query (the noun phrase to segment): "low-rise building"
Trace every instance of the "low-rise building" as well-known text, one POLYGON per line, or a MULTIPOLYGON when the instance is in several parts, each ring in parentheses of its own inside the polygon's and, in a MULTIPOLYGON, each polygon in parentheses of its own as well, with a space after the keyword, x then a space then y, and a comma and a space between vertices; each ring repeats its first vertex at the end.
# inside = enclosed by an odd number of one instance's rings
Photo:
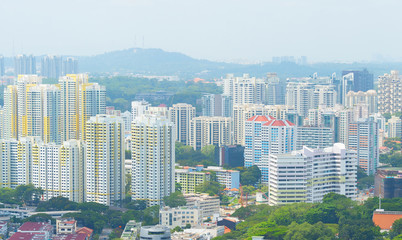
POLYGON ((219 183, 225 186, 225 188, 232 189, 239 189, 240 185, 240 172, 236 170, 226 170, 221 167, 218 167, 210 166, 206 168, 203 170, 208 171, 212 171, 216 173, 217 181, 219 183))
POLYGON ((74 234, 76 231, 77 226, 77 222, 74 219, 70 218, 63 218, 61 219, 57 219, 56 222, 56 233, 59 234, 74 234))
POLYGON ((219 197, 217 196, 210 196, 207 194, 185 194, 184 196, 186 200, 188 208, 189 207, 194 206, 200 210, 203 218, 211 217, 215 214, 219 214, 220 202, 219 197))
POLYGON ((169 228, 164 226, 157 225, 155 226, 145 226, 141 227, 140 234, 140 240, 167 240, 171 239, 171 233, 169 228))
POLYGON ((181 185, 182 189, 181 188, 182 193, 186 194, 191 193, 195 193, 195 189, 197 186, 202 184, 207 181, 210 181, 210 174, 207 172, 197 172, 195 168, 185 167, 182 169, 175 169, 175 181, 181 185))
MULTIPOLYGON (((24 240, 28 238, 37 240, 41 239, 46 240, 51 238, 52 236, 53 231, 53 227, 50 223, 44 222, 26 222, 18 228, 17 233, 23 233, 19 235, 24 236, 24 240)), ((12 238, 16 240, 22 238, 18 238, 18 234, 16 237, 14 233, 12 237, 12 238)))
POLYGON ((196 207, 179 207, 175 208, 165 207, 160 210, 160 216, 159 221, 160 225, 165 226, 166 226, 172 229, 178 226, 181 227, 185 227, 189 223, 192 227, 196 226, 200 226, 202 223, 202 212, 196 207))
POLYGON ((381 228, 381 231, 387 231, 391 230, 393 224, 396 220, 401 219, 402 219, 402 211, 385 211, 382 209, 377 209, 373 214, 373 223, 381 228))
POLYGON ((402 197, 402 168, 386 168, 384 169, 378 169, 376 174, 375 177, 375 196, 380 196, 380 194, 382 198, 395 198, 402 197))
POLYGON ((2 235, 4 239, 4 236, 6 236, 8 231, 8 223, 5 221, 0 221, 0 235, 2 235))
POLYGON ((141 228, 141 222, 137 222, 134 220, 130 220, 126 225, 120 238, 124 240, 136 240, 137 238, 137 236, 141 228))

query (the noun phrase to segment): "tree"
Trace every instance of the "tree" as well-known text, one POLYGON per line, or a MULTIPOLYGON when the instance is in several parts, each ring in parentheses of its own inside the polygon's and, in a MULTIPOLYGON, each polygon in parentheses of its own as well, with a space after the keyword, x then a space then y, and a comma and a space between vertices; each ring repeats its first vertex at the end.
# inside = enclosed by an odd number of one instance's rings
POLYGON ((240 170, 240 183, 243 185, 251 185, 253 186, 257 184, 261 177, 261 172, 259 168, 255 165, 248 168, 236 168, 240 170))
POLYGON ((39 213, 37 214, 36 214, 24 219, 23 222, 48 222, 49 220, 53 223, 55 223, 56 222, 54 218, 53 219, 50 215, 43 213, 39 213))
POLYGON ((335 239, 335 235, 332 231, 332 230, 327 227, 321 222, 319 222, 313 225, 310 224, 305 222, 301 224, 296 224, 298 223, 294 222, 287 228, 289 229, 287 233, 284 238, 284 240, 312 240, 323 239, 328 240, 335 239))
POLYGON ((196 189, 196 192, 208 193, 211 196, 217 195, 221 195, 221 194, 225 187, 217 182, 213 181, 207 181, 200 185, 196 186, 195 191, 196 189))
POLYGON ((147 206, 145 200, 132 200, 132 201, 126 204, 125 207, 129 209, 136 210, 145 210, 147 206))
POLYGON ((181 184, 177 182, 175 182, 175 191, 181 192, 182 188, 181 184))
POLYGON ((132 158, 131 154, 131 150, 125 150, 125 159, 131 159, 132 158))
POLYGON ((177 191, 177 192, 172 193, 170 196, 165 196, 163 200, 165 205, 170 207, 172 208, 180 206, 184 206, 186 205, 186 201, 182 193, 177 191))
POLYGON ((379 227, 375 226, 374 225, 371 219, 349 219, 344 218, 340 220, 339 229, 339 238, 342 239, 359 240, 363 239, 368 240, 374 240, 381 235, 379 227))
POLYGON ((48 200, 49 201, 40 202, 37 207, 36 211, 40 212, 49 211, 53 211, 72 210, 77 210, 78 208, 78 203, 73 202, 71 201, 67 198, 60 196, 56 197, 54 197, 48 200))
POLYGON ((181 232, 184 230, 179 226, 177 226, 171 230, 171 233, 177 232, 181 232))
POLYGON ((395 237, 402 234, 402 219, 399 219, 395 221, 394 222, 392 226, 392 230, 391 228, 390 235, 391 237, 395 237))

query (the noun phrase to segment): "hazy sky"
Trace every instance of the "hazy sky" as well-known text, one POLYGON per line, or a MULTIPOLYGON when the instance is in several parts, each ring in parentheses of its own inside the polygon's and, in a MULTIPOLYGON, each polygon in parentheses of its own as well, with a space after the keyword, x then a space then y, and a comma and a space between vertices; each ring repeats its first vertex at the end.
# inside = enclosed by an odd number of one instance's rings
POLYGON ((181 52, 196 58, 202 58, 214 60, 271 60, 272 56, 292 55, 297 56, 305 55, 311 61, 320 61, 395 60, 402 60, 402 13, 402 0, 0 0, 0 54, 10 56, 14 53, 89 55, 133 47, 143 47, 143 38, 145 48, 159 48, 169 51, 181 52))

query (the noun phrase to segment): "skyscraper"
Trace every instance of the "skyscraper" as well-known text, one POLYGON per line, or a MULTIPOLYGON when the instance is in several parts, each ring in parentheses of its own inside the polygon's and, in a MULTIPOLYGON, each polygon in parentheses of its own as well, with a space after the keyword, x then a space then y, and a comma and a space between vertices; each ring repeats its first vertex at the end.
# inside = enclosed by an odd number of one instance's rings
POLYGON ((48 55, 49 56, 44 56, 41 61, 41 76, 43 76, 47 78, 58 79, 62 74, 62 59, 60 56, 48 55))
POLYGON ((163 197, 168 196, 174 192, 175 178, 174 172, 175 156, 175 142, 173 128, 173 124, 165 118, 152 115, 143 115, 133 120, 132 127, 132 145, 131 149, 132 153, 132 200, 146 200, 149 206, 160 205, 163 197))
POLYGON ((176 139, 175 140, 182 143, 186 145, 190 145, 190 124, 191 120, 195 117, 196 112, 195 107, 194 108, 191 104, 181 103, 177 103, 179 104, 175 104, 170 108, 169 109, 169 118, 172 123, 174 123, 175 127, 175 135, 176 139))
POLYGON ((131 109, 132 117, 133 121, 136 117, 143 115, 148 109, 151 105, 152 104, 150 104, 144 100, 142 101, 132 101, 131 104, 131 109))
POLYGON ((351 108, 356 105, 361 104, 365 104, 368 106, 368 110, 370 114, 375 113, 377 113, 378 109, 378 99, 377 92, 374 90, 370 90, 366 92, 361 91, 357 92, 350 91, 346 94, 345 105, 346 107, 351 108))
POLYGON ((14 74, 15 76, 22 75, 27 75, 36 74, 36 60, 34 56, 32 55, 26 56, 28 55, 17 55, 14 59, 14 74))
POLYGON ((379 134, 378 123, 369 117, 368 119, 360 119, 356 121, 349 124, 348 139, 348 147, 349 149, 357 151, 357 157, 359 166, 366 171, 366 174, 371 175, 375 174, 377 168, 379 163, 379 142, 378 138, 379 134))
POLYGON ((63 62, 63 75, 72 74, 77 74, 79 73, 78 66, 78 60, 75 59, 71 57, 67 57, 63 62))
POLYGON ((353 78, 352 85, 350 90, 355 92, 362 91, 364 92, 370 90, 374 89, 374 81, 373 74, 371 74, 366 70, 368 69, 365 69, 361 71, 352 70, 354 71, 344 71, 342 72, 342 76, 344 76, 348 74, 352 74, 353 78))
POLYGON ((276 73, 269 73, 268 75, 267 73, 266 86, 266 104, 269 105, 284 105, 285 103, 286 82, 286 80, 282 80, 278 77, 276 73))
POLYGON ((202 115, 205 116, 216 116, 231 117, 233 108, 232 99, 231 97, 227 95, 217 94, 207 94, 202 97, 202 115))
POLYGON ((402 121, 399 117, 393 116, 388 121, 388 137, 393 138, 401 138, 402 134, 402 121))
POLYGON ((17 86, 15 85, 8 85, 4 90, 4 98, 3 121, 3 135, 4 139, 17 139, 18 137, 18 101, 17 86))
POLYGON ((124 169, 124 125, 123 121, 120 117, 104 115, 97 115, 89 119, 86 125, 86 129, 85 140, 86 144, 85 176, 85 201, 91 202, 95 202, 107 205, 112 205, 117 204, 120 200, 124 199, 125 192, 124 169))

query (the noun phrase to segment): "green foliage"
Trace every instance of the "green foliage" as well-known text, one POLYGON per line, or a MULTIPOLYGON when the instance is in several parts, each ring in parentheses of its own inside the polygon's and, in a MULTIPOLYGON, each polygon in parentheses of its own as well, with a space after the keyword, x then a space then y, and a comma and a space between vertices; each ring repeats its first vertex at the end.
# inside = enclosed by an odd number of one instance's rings
POLYGON ((362 190, 367 189, 374 185, 374 175, 370 176, 368 176, 364 170, 365 169, 361 169, 363 168, 358 167, 357 174, 357 185, 358 189, 362 190))
MULTIPOLYGON (((394 152, 396 153, 388 154, 381 154, 380 157, 380 162, 386 164, 387 164, 392 167, 402 167, 402 154, 399 152, 394 152)), ((400 143, 398 148, 400 149, 400 143)))
POLYGON ((179 226, 177 226, 171 230, 171 233, 177 232, 181 232, 184 230, 179 226))
POLYGON ((215 161, 214 156, 214 152, 215 146, 209 145, 211 146, 206 146, 200 151, 196 151, 190 146, 185 145, 179 142, 176 142, 175 149, 176 164, 177 163, 178 163, 182 166, 191 166, 193 167, 197 165, 212 166, 216 166, 217 164, 215 161))
POLYGON ((331 229, 326 226, 321 222, 316 223, 312 225, 308 223, 305 222, 301 224, 296 224, 298 223, 294 222, 288 227, 288 229, 287 233, 283 239, 286 240, 330 240, 335 239, 335 236, 331 229))
POLYGON ((123 229, 121 228, 115 228, 111 233, 110 235, 109 233, 109 239, 119 239, 123 231, 123 229))
POLYGON ((240 183, 243 185, 252 185, 252 186, 256 185, 259 181, 261 177, 261 173, 260 169, 256 166, 255 165, 248 168, 241 167, 235 168, 240 171, 240 183))
POLYGON ((395 221, 394 222, 392 226, 392 228, 390 232, 390 236, 393 237, 397 237, 397 236, 402 234, 402 219, 399 219, 395 221))
POLYGON ((211 196, 212 196, 216 195, 221 196, 223 191, 225 187, 217 182, 213 181, 207 181, 200 185, 196 186, 195 190, 196 192, 207 193, 211 196))
POLYGON ((163 200, 165 205, 170 207, 172 208, 180 206, 184 206, 186 205, 186 201, 182 193, 178 191, 176 191, 169 196, 165 196, 163 200))
POLYGON ((105 85, 107 90, 107 105, 115 106, 117 109, 126 110, 130 110, 130 102, 134 99, 137 94, 141 93, 150 92, 150 93, 162 90, 173 93, 173 95, 166 103, 159 100, 151 101, 150 103, 155 106, 163 103, 169 106, 176 103, 188 103, 197 107, 196 100, 200 98, 203 93, 221 93, 222 89, 213 83, 200 83, 177 81, 159 81, 156 79, 149 79, 125 76, 118 76, 116 77, 99 77, 91 78, 90 82, 97 82, 102 85, 105 85))
MULTIPOLYGON (((239 208, 232 216, 245 220, 236 226, 236 230, 217 238, 218 240, 235 239, 251 239, 252 236, 264 236, 264 239, 272 239, 276 240, 289 239, 335 239, 336 234, 339 234, 339 239, 382 239, 379 227, 375 226, 372 221, 372 216, 374 209, 378 208, 378 198, 370 198, 363 205, 359 205, 355 202, 345 196, 333 193, 325 195, 322 202, 313 204, 299 203, 281 206, 255 205, 239 208)), ((385 203, 384 209, 392 211, 402 209, 402 199, 395 198, 393 199, 382 199, 385 203)), ((402 226, 400 222, 396 222, 395 232, 394 235, 396 240, 402 226)))
POLYGON ((50 216, 50 215, 43 213, 40 213, 33 215, 24 219, 23 218, 23 222, 48 222, 50 220, 52 224, 54 224, 56 223, 55 219, 50 216))
POLYGON ((145 200, 135 200, 131 201, 125 205, 125 209, 126 208, 133 210, 137 210, 142 211, 140 210, 145 210, 147 206, 145 200))
POLYGON ((175 182, 175 191, 181 192, 182 188, 181 184, 177 182, 175 182))
POLYGON ((39 188, 35 188, 34 185, 30 184, 28 185, 20 185, 15 188, 16 189, 4 188, 0 188, 0 202, 6 204, 30 205, 34 206, 38 204, 41 196, 43 194, 43 190, 39 188))
POLYGON ((35 210, 39 212, 52 211, 58 211, 73 210, 77 210, 78 208, 78 203, 73 202, 68 199, 61 196, 59 196, 57 197, 52 198, 48 201, 42 202, 39 203, 37 209, 35 210))

